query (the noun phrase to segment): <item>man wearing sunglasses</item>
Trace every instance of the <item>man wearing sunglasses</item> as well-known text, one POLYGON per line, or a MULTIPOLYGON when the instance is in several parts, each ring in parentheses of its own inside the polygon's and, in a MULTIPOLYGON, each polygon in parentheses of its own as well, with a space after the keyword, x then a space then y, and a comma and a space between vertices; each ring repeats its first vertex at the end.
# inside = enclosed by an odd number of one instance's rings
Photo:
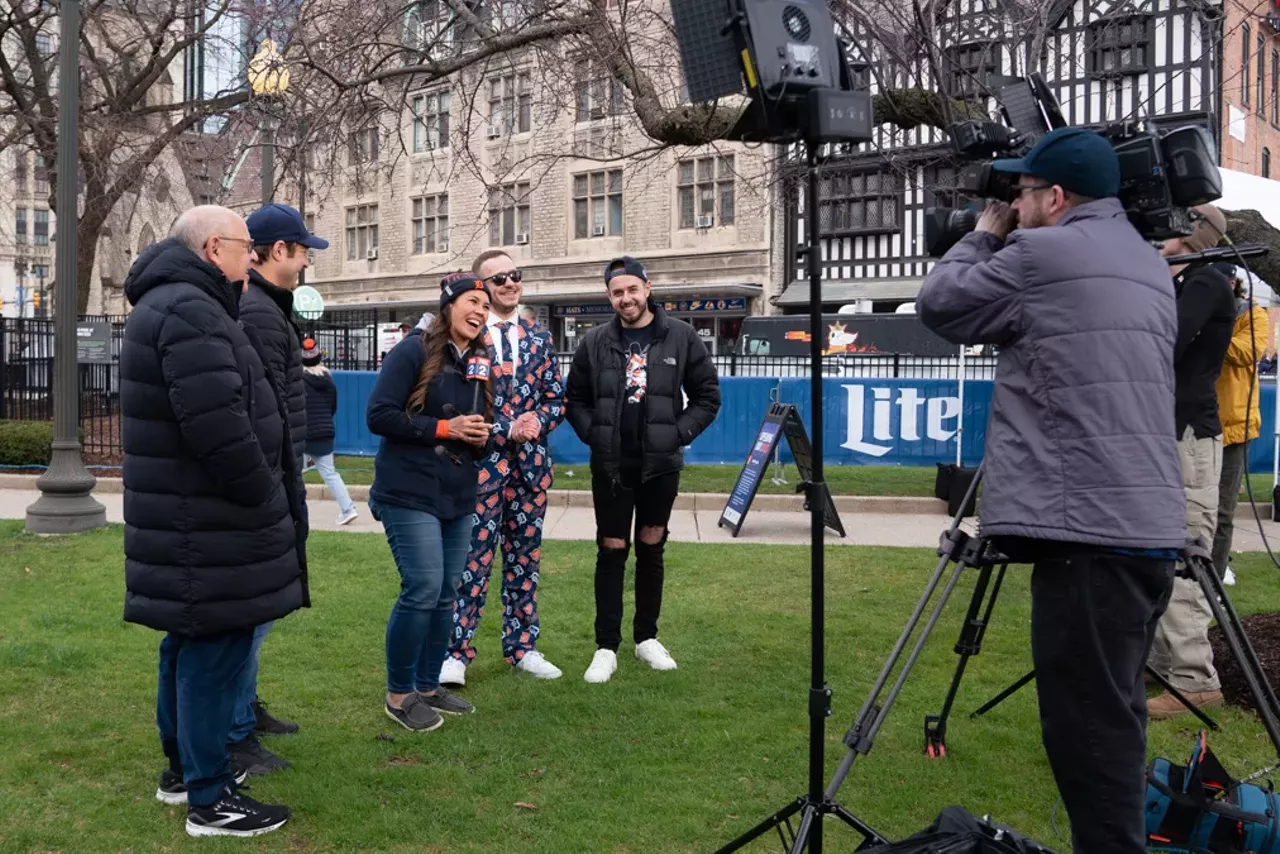
POLYGON ((1031 563, 1031 643, 1045 750, 1072 824, 1074 851, 1092 854, 1139 854, 1146 850, 1144 811, 1146 744, 1144 670, 1159 620, 1169 601, 1176 560, 1186 538, 1186 514, 1175 429, 1174 349, 1178 334, 1178 311, 1169 270, 1156 251, 1131 225, 1119 200, 1120 164, 1109 142, 1090 130, 1063 127, 1043 136, 1023 159, 995 161, 994 168, 1017 177, 1013 204, 990 202, 973 233, 965 236, 935 265, 916 301, 922 323, 956 344, 998 344, 1000 351, 984 457, 981 533, 1016 562, 1031 563))
MULTIPOLYGON (((293 319, 293 297, 301 272, 308 267, 308 250, 328 248, 328 242, 310 233, 300 212, 284 204, 270 204, 252 213, 246 221, 256 256, 248 275, 248 284, 239 301, 240 318, 251 342, 255 345, 280 398, 287 424, 291 459, 284 461, 292 490, 290 498, 298 524, 298 554, 303 557, 307 526, 307 506, 301 473, 306 434, 306 398, 302 357, 302 337, 293 319)), ((252 654, 245 672, 241 699, 230 741, 231 755, 252 774, 264 774, 290 767, 288 763, 258 742, 258 735, 285 735, 297 732, 298 724, 273 717, 257 695, 258 654, 272 623, 268 622, 255 629, 252 654)))
POLYGON ((518 315, 522 289, 522 273, 506 253, 496 249, 480 253, 471 272, 486 283, 493 297, 484 338, 493 367, 494 429, 479 475, 477 520, 456 603, 450 648, 439 678, 443 685, 465 685, 465 670, 477 655, 473 642, 489 588, 489 581, 501 548, 502 653, 509 664, 537 678, 556 679, 563 673, 536 649, 540 631, 537 602, 543 522, 553 475, 548 434, 562 422, 564 391, 551 333, 518 315))

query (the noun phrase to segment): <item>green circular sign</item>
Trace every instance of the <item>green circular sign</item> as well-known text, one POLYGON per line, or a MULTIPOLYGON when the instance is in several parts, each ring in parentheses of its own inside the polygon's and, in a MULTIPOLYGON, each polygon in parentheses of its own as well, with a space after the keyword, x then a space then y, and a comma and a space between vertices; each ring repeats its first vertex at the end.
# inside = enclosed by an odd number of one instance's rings
POLYGON ((319 320, 323 315, 325 307, 323 297, 314 287, 304 285, 297 288, 294 293, 294 310, 303 318, 309 320, 319 320))

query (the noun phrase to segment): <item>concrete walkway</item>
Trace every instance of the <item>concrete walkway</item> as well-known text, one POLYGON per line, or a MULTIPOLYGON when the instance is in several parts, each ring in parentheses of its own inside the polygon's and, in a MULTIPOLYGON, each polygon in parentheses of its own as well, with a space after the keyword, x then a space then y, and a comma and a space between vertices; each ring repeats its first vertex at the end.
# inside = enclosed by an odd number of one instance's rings
MULTIPOLYGON (((717 524, 723 503, 700 502, 710 507, 674 510, 671 522, 671 539, 680 542, 809 545, 809 515, 801 510, 751 509, 737 539, 717 524)), ((885 546, 935 548, 950 519, 943 513, 889 513, 853 511, 840 513, 847 535, 844 539, 828 529, 826 540, 828 545, 885 546)), ((548 510, 543 537, 549 540, 595 540, 594 510, 567 501, 554 503, 548 510)), ((337 527, 337 502, 312 498, 309 502, 312 527, 317 530, 380 534, 382 530, 363 501, 356 501, 360 516, 348 526, 337 527)), ((36 489, 0 489, 0 519, 24 519, 26 508, 40 496, 36 489)), ((1264 550, 1257 523, 1250 517, 1244 504, 1236 522, 1235 551, 1248 552, 1264 550)), ((94 496, 105 506, 109 523, 123 522, 121 492, 97 491, 94 496)), ((1262 527, 1274 549, 1280 549, 1280 524, 1264 521, 1262 527)))

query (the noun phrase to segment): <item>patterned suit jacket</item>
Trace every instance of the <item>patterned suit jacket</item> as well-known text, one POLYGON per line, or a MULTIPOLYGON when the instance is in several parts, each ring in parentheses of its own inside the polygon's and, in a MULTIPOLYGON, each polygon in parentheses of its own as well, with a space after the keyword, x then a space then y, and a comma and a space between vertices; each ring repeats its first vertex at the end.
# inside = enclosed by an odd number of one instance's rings
POLYGON ((498 490, 509 477, 521 477, 530 490, 547 491, 553 483, 553 466, 548 444, 548 434, 562 422, 564 415, 564 389, 554 344, 549 331, 520 318, 517 329, 520 366, 512 377, 497 357, 490 330, 486 329, 484 340, 493 364, 494 412, 494 430, 479 472, 479 493, 485 494, 498 490), (534 412, 542 424, 540 435, 530 442, 518 443, 508 437, 514 421, 525 412, 534 412))

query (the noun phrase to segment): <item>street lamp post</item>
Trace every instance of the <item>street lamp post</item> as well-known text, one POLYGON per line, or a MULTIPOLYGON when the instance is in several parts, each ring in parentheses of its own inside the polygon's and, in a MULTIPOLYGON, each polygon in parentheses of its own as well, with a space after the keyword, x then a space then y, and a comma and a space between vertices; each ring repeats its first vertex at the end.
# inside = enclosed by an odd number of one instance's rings
POLYGON ((60 4, 59 97, 57 125, 57 199, 60 237, 56 248, 54 392, 54 434, 50 467, 36 482, 42 496, 26 509, 25 530, 39 534, 67 534, 95 529, 106 525, 105 509, 91 494, 97 482, 84 465, 79 437, 79 380, 76 348, 78 300, 77 250, 78 176, 79 44, 80 16, 79 0, 65 0, 60 4))
POLYGON ((248 81, 255 97, 260 99, 261 107, 260 132, 262 205, 268 205, 273 201, 275 180, 275 132, 279 126, 279 119, 271 113, 276 103, 284 96, 289 84, 289 72, 272 38, 262 40, 258 53, 250 60, 247 72, 248 81))

